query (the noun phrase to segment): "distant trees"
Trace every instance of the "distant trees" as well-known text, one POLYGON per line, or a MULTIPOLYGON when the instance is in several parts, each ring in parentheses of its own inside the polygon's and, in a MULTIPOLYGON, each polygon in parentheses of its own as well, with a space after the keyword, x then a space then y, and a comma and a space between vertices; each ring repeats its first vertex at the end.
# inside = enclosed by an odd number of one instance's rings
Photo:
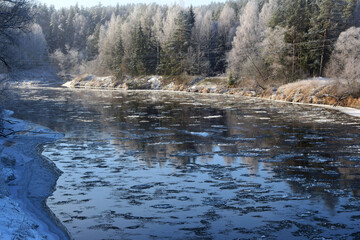
MULTIPOLYGON (((36 23, 31 29, 28 36, 21 34, 11 39, 17 39, 19 46, 28 46, 46 61, 48 53, 52 63, 56 64, 60 72, 77 74, 86 71, 101 74, 113 74, 120 78, 124 75, 136 76, 149 74, 176 75, 182 74, 211 76, 232 73, 232 86, 244 79, 255 80, 256 85, 263 88, 274 82, 289 82, 301 78, 324 75, 330 72, 325 70, 332 56, 336 42, 341 33, 353 26, 360 26, 360 0, 232 0, 225 3, 213 3, 205 6, 184 8, 178 5, 162 6, 155 4, 134 4, 122 6, 105 7, 100 4, 90 8, 84 8, 77 5, 57 10, 40 3, 30 7, 25 0, 2 0, 0 11, 6 13, 1 15, 0 31, 1 46, 8 46, 9 34, 25 28, 33 15, 36 23), (17 12, 16 18, 10 17, 13 12, 17 12)), ((30 57, 31 50, 26 53, 14 53, 4 50, 0 52, 1 62, 6 56, 16 56, 20 64, 21 60, 35 63, 36 57, 30 57)))
POLYGON ((274 29, 279 26, 285 29, 284 39, 287 44, 291 46, 286 54, 291 61, 291 76, 290 81, 300 78, 311 76, 322 76, 324 72, 324 67, 329 59, 333 49, 334 43, 341 32, 347 29, 350 25, 354 17, 355 1, 347 0, 280 0, 279 7, 272 20, 271 25, 274 29))
POLYGON ((351 26, 357 24, 359 20, 356 14, 359 8, 359 1, 351 0, 273 0, 263 1, 249 0, 239 19, 240 24, 237 28, 236 35, 232 43, 232 48, 228 56, 229 72, 233 73, 235 78, 239 80, 248 78, 256 81, 258 86, 270 81, 289 82, 301 78, 324 75, 324 70, 329 61, 334 48, 334 44, 340 34, 351 26))

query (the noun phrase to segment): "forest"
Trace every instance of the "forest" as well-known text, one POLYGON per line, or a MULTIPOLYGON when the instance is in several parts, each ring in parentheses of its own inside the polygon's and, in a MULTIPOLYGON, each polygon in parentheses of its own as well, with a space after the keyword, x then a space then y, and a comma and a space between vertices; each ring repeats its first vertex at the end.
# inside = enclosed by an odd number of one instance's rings
MULTIPOLYGON (((0 45, 1 71, 5 72, 9 65, 13 69, 29 69, 47 66, 55 67, 60 74, 75 74, 90 73, 100 75, 114 75, 120 79, 124 76, 160 75, 169 76, 187 75, 194 76, 229 76, 229 85, 253 78, 261 88, 275 83, 282 84, 312 77, 324 77, 341 78, 357 81, 360 77, 360 0, 231 0, 224 3, 212 3, 204 6, 186 7, 179 5, 137 4, 110 6, 99 5, 87 8, 76 5, 68 8, 56 9, 52 6, 24 1, 28 4, 26 16, 31 17, 26 27, 0 31, 0 45)), ((0 11, 7 12, 6 4, 2 4, 0 11)))

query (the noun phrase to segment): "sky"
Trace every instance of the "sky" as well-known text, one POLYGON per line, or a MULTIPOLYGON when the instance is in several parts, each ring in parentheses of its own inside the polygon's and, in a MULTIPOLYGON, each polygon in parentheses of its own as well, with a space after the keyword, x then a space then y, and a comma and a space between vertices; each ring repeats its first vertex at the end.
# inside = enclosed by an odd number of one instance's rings
POLYGON ((227 0, 213 0, 215 1, 209 0, 101 0, 103 1, 95 0, 60 0, 38 0, 38 2, 47 4, 48 6, 53 5, 58 9, 62 7, 68 7, 76 4, 77 2, 79 6, 89 7, 97 5, 100 3, 104 6, 115 6, 118 2, 120 6, 121 5, 125 5, 131 3, 151 3, 155 2, 159 4, 166 4, 170 5, 176 2, 179 3, 184 6, 189 6, 191 5, 196 6, 206 4, 208 4, 212 2, 224 2, 227 0))

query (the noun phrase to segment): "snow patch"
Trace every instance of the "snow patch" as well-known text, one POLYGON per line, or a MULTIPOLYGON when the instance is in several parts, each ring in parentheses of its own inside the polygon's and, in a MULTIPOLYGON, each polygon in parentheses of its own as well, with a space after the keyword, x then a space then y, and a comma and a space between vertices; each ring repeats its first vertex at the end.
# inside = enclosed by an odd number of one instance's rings
POLYGON ((351 116, 358 117, 360 118, 360 109, 351 108, 347 107, 336 107, 334 108, 342 112, 351 116))
POLYGON ((149 83, 151 84, 151 88, 154 89, 160 89, 162 86, 162 84, 159 78, 159 77, 154 76, 152 77, 148 80, 148 84, 149 83))

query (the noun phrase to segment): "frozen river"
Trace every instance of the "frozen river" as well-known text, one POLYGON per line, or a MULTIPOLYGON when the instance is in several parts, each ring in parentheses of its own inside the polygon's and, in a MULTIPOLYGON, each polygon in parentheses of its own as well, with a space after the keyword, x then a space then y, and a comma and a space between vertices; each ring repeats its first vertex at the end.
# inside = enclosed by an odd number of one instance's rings
POLYGON ((123 92, 56 89, 57 88, 27 89, 14 89, 10 101, 16 117, 34 122, 65 134, 64 138, 46 146, 43 155, 54 161, 63 174, 57 182, 57 189, 48 199, 47 204, 76 240, 103 239, 310 239, 360 239, 360 120, 338 112, 317 107, 284 104, 241 97, 141 91, 123 92))

